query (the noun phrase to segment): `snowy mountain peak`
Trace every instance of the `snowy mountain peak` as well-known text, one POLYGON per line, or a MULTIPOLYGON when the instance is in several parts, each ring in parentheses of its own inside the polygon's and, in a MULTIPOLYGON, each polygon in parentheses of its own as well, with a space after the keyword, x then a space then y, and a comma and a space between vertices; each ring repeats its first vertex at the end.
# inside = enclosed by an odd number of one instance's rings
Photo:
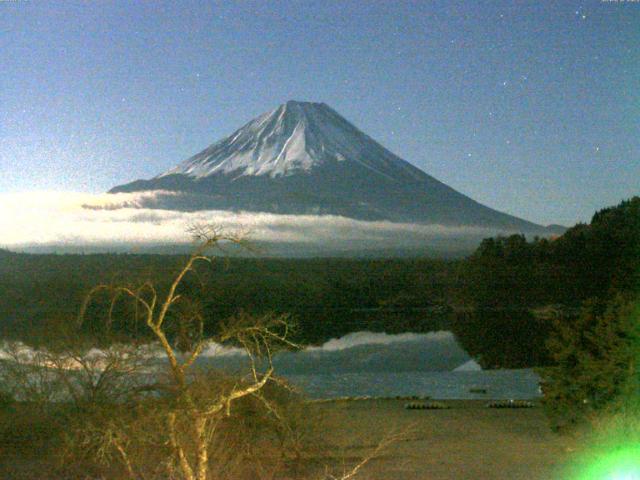
POLYGON ((215 143, 157 178, 178 174, 198 179, 221 174, 238 178, 244 176, 265 176, 272 177, 287 176, 297 173, 306 173, 319 166, 343 162, 355 162, 386 177, 397 180, 420 180, 424 173, 397 157, 359 130, 326 104, 291 100, 249 122, 229 136, 215 143))
POLYGON ((299 215, 333 215, 364 220, 386 220, 395 222, 445 225, 457 228, 462 226, 487 227, 508 231, 546 233, 543 227, 491 209, 472 200, 395 155, 357 128, 325 103, 289 101, 250 121, 232 134, 159 176, 148 180, 141 179, 110 189, 112 193, 141 191, 180 192, 180 195, 161 194, 162 201, 153 207, 190 211, 205 210, 247 211, 299 215))

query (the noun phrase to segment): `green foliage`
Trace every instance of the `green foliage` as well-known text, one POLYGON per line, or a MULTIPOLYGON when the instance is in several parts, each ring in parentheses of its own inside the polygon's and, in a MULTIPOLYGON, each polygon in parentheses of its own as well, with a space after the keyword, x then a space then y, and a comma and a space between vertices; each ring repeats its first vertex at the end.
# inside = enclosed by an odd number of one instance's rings
POLYGON ((466 270, 468 291, 466 296, 476 305, 485 308, 525 308, 531 302, 536 300, 532 293, 533 287, 539 284, 536 280, 535 269, 537 265, 534 261, 537 245, 533 243, 528 243, 523 235, 514 235, 507 237, 488 238, 484 240, 472 257, 468 261, 466 270))
POLYGON ((569 230, 554 243, 553 255, 556 263, 573 281, 573 288, 567 291, 576 301, 580 302, 592 297, 607 298, 618 292, 635 291, 640 285, 640 197, 635 197, 614 207, 606 208, 594 214, 590 225, 578 225, 569 230))
MULTIPOLYGON (((538 312, 551 306, 571 318, 587 298, 607 299, 617 292, 630 292, 640 285, 640 197, 597 212, 589 225, 578 224, 556 239, 527 239, 521 235, 485 239, 472 256, 463 261, 420 259, 290 259, 234 258, 226 264, 200 265, 197 275, 187 277, 179 291, 205 314, 205 333, 215 333, 221 321, 241 312, 258 315, 270 312, 289 313, 298 326, 295 342, 316 344, 353 331, 419 332, 453 328, 467 348, 490 366, 538 366, 547 361, 545 345, 549 324, 538 312), (454 317, 453 310, 463 310, 466 314, 454 317)), ((0 256, 0 334, 33 342, 46 342, 51 323, 73 322, 84 296, 96 283, 121 284, 124 278, 136 286, 152 278, 160 294, 168 288, 168 283, 186 257, 178 255, 23 255, 1 251, 0 256)), ((90 304, 82 334, 94 338, 103 338, 107 327, 111 328, 109 338, 143 338, 149 333, 140 322, 131 322, 135 307, 131 302, 119 301, 114 306, 111 324, 108 320, 110 297, 105 293, 90 304)), ((172 338, 181 335, 181 324, 175 320, 168 334, 172 338)))
POLYGON ((9 392, 4 391, 0 390, 0 416, 8 412, 12 412, 14 410, 15 402, 14 396, 9 392))
MULTIPOLYGON (((292 345, 287 337, 289 330, 286 318, 274 315, 258 317, 239 315, 221 324, 216 343, 240 344, 250 359, 250 366, 243 372, 232 374, 196 368, 194 363, 211 337, 204 335, 202 316, 192 323, 191 301, 186 310, 171 308, 191 293, 188 285, 178 293, 178 287, 197 261, 209 261, 201 253, 224 237, 216 235, 206 238, 179 270, 163 299, 158 300, 157 291, 151 282, 142 283, 142 287, 101 285, 93 288, 80 310, 77 322, 62 324, 60 332, 50 331, 54 340, 44 348, 27 350, 21 343, 7 342, 4 348, 9 359, 1 365, 0 377, 20 401, 20 414, 3 411, 0 433, 0 445, 12 443, 13 455, 0 455, 0 477, 20 475, 29 478, 55 477, 60 478, 182 478, 192 480, 224 479, 259 478, 267 471, 281 471, 288 477, 288 465, 295 461, 300 436, 290 419, 295 416, 291 405, 302 400, 286 384, 273 375, 272 353, 284 345, 292 345), (86 342, 114 329, 120 299, 124 294, 145 308, 145 324, 155 337, 167 363, 164 374, 151 350, 144 345, 113 343, 101 351, 86 342), (83 326, 93 295, 107 291, 113 299, 105 305, 107 312, 104 331, 96 327, 90 334, 72 335, 83 326), (174 333, 172 342, 165 334, 172 321, 180 325, 180 316, 186 317, 185 332, 174 333), (14 465, 28 465, 34 456, 42 468, 15 469, 14 465), (266 370, 256 367, 257 359, 268 363, 266 370), (185 356, 179 356, 177 349, 184 347, 185 356), (164 315, 173 310, 173 318, 164 315)), ((138 310, 123 312, 138 317, 138 310)))
POLYGON ((554 366, 540 370, 543 381, 544 405, 554 427, 560 428, 595 419, 606 410, 614 409, 628 398, 638 396, 638 363, 640 359, 640 319, 638 304, 621 295, 617 295, 610 301, 595 299, 586 302, 576 320, 560 316, 556 319, 553 334, 548 343, 554 366))
POLYGON ((537 318, 526 310, 499 311, 485 309, 458 316, 452 323, 452 329, 462 347, 485 369, 500 368, 525 368, 533 366, 540 366, 548 364, 549 360, 544 344, 548 335, 550 324, 547 320, 537 318))
MULTIPOLYGON (((456 301, 458 262, 424 259, 370 260, 324 259, 259 259, 236 258, 231 260, 198 265, 197 275, 188 275, 178 291, 204 312, 206 333, 215 333, 221 321, 240 312, 261 315, 268 312, 289 313, 298 326, 296 342, 317 343, 357 330, 398 332, 405 331, 425 331, 442 326, 445 315, 432 313, 431 308, 456 301)), ((168 289, 168 283, 184 260, 183 256, 153 255, 35 255, 10 254, 8 259, 0 262, 0 330, 6 337, 23 339, 31 343, 46 342, 51 323, 74 322, 80 305, 91 288, 98 283, 118 285, 126 278, 128 284, 139 285, 152 278, 160 295, 168 289)), ((143 337, 149 333, 142 323, 130 321, 135 315, 135 305, 123 297, 115 304, 109 321, 111 296, 105 291, 95 296, 88 309, 82 333, 93 338, 103 338, 107 327, 111 329, 109 337, 143 337)), ((168 335, 180 335, 180 325, 176 322, 168 335)))
POLYGON ((547 310, 559 311, 568 329, 575 329, 574 335, 581 336, 580 320, 575 317, 586 299, 593 298, 605 303, 615 295, 635 292, 640 285, 640 197, 635 197, 616 206, 596 212, 590 225, 578 224, 560 237, 552 240, 538 238, 528 241, 521 235, 485 239, 476 251, 464 264, 463 296, 473 313, 455 322, 454 329, 464 347, 480 359, 483 366, 521 366, 542 365, 548 362, 545 344, 550 328, 547 310))
POLYGON ((560 304, 577 307, 589 297, 608 298, 617 292, 629 292, 640 286, 640 196, 597 212, 589 225, 579 224, 571 228, 557 239, 551 240, 537 238, 529 242, 521 235, 485 239, 474 254, 469 259, 465 267, 465 297, 475 306, 491 308, 526 308, 548 304, 560 304))
POLYGON ((616 411, 640 394, 637 364, 640 360, 640 313, 635 299, 640 285, 640 196, 613 207, 601 210, 594 215, 590 225, 578 225, 568 231, 553 244, 552 257, 555 264, 571 282, 563 282, 565 292, 576 303, 583 303, 578 316, 559 315, 556 319, 553 334, 548 343, 550 354, 555 366, 541 371, 544 381, 545 407, 553 425, 558 428, 574 425, 587 421, 596 421, 604 415, 617 415, 616 411))

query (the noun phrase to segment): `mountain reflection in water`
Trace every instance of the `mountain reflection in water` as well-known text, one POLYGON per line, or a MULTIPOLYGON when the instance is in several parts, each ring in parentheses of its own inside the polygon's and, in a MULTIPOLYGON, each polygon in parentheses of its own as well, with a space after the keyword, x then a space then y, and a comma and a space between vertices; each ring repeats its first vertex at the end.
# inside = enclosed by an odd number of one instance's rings
MULTIPOLYGON (((451 332, 441 331, 429 333, 408 333, 393 335, 383 333, 361 332, 352 333, 338 339, 333 339, 318 347, 309 347, 301 351, 281 353, 275 357, 274 362, 278 374, 288 379, 313 398, 333 398, 347 396, 393 397, 398 396, 429 396, 433 398, 468 399, 475 398, 500 398, 529 399, 539 396, 538 386, 539 378, 532 369, 498 370, 482 370, 460 346, 451 332), (472 389, 484 389, 487 393, 471 393, 472 389)), ((236 351, 227 351, 219 355, 203 357, 200 364, 225 369, 241 369, 246 359, 236 351)))

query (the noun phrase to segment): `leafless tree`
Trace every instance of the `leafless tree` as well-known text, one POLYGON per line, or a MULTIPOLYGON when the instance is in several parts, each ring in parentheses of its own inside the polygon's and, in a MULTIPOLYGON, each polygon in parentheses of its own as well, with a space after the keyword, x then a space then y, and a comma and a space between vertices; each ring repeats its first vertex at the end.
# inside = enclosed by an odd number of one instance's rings
MULTIPOLYGON (((230 416, 235 402, 246 397, 251 397, 261 402, 275 417, 279 416, 278 410, 262 392, 269 383, 280 382, 274 375, 273 352, 279 348, 296 348, 290 340, 290 324, 287 316, 265 315, 258 317, 241 314, 221 324, 218 335, 211 337, 206 335, 203 314, 196 309, 186 309, 178 319, 185 327, 187 340, 177 344, 180 338, 171 340, 167 332, 168 313, 180 303, 188 305, 188 300, 179 293, 179 287, 189 273, 193 272, 198 262, 212 263, 215 258, 209 255, 214 249, 223 250, 229 244, 245 246, 244 235, 228 234, 215 226, 199 225, 190 228, 197 246, 173 280, 166 295, 160 296, 150 281, 135 288, 124 286, 98 285, 87 296, 79 315, 79 323, 83 322, 92 297, 104 289, 112 294, 111 309, 123 297, 129 297, 141 311, 143 322, 160 346, 169 367, 168 382, 147 387, 171 393, 171 407, 166 412, 165 426, 172 457, 171 467, 183 480, 207 480, 214 477, 210 470, 214 434, 222 419, 230 416), (216 382, 209 377, 207 386, 195 376, 194 364, 210 340, 222 344, 232 343, 241 347, 246 353, 249 363, 248 374, 232 381, 222 376, 216 382)), ((131 477, 140 477, 142 473, 136 472, 123 444, 122 435, 115 435, 110 431, 107 436, 111 444, 119 453, 131 477)))
MULTIPOLYGON (((62 433, 64 440, 58 462, 68 478, 88 478, 83 466, 95 467, 95 460, 103 467, 91 478, 168 479, 185 480, 307 478, 318 478, 307 467, 291 470, 291 463, 302 463, 310 458, 305 433, 309 423, 308 406, 297 400, 296 393, 285 381, 275 375, 273 359, 277 350, 298 348, 291 338, 291 323, 288 316, 271 314, 255 316, 243 312, 216 324, 215 335, 208 333, 203 312, 182 287, 188 276, 197 276, 197 264, 210 264, 223 258, 211 255, 217 250, 226 256, 228 245, 247 246, 244 234, 228 234, 215 226, 200 225, 190 228, 197 246, 162 293, 149 281, 136 285, 99 284, 90 291, 81 307, 76 324, 55 333, 56 343, 48 348, 30 349, 15 343, 5 350, 11 360, 3 370, 7 384, 13 384, 23 397, 47 406, 58 400, 70 401, 81 414, 68 416, 62 433), (122 302, 132 303, 132 321, 141 323, 149 336, 140 342, 108 342, 108 346, 98 349, 78 335, 91 311, 96 296, 107 293, 107 333, 113 324, 114 313, 122 302), (210 342, 242 348, 246 359, 246 369, 238 374, 199 368, 197 361, 210 342), (166 368, 158 368, 158 353, 166 368)), ((367 464, 401 437, 395 433, 386 437, 362 459, 336 476, 326 469, 321 478, 329 480, 350 480, 360 475, 367 464)))

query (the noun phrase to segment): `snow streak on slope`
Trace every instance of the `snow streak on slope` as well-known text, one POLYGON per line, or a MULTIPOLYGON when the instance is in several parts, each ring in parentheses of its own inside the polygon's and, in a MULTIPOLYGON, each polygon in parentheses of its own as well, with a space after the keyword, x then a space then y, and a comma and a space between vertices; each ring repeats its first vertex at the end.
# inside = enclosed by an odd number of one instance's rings
MULTIPOLYGON (((205 210, 259 212, 290 215, 331 215, 367 221, 386 221, 427 225, 470 226, 539 235, 547 235, 544 227, 492 209, 477 202, 448 186, 390 152, 323 103, 290 101, 251 121, 228 137, 214 144, 170 170, 152 179, 141 179, 111 188, 110 193, 124 193, 161 190, 179 192, 190 195, 164 203, 164 209, 186 211, 205 210)), ((145 200, 145 208, 158 208, 145 200)))
POLYGON ((355 162, 372 171, 391 179, 402 181, 424 180, 428 175, 396 156, 359 130, 324 103, 317 103, 289 101, 272 111, 262 115, 244 126, 228 137, 216 143, 156 178, 179 173, 196 179, 218 174, 231 174, 235 177, 265 175, 271 177, 286 176, 302 172, 308 172, 315 167, 336 162, 355 162))

